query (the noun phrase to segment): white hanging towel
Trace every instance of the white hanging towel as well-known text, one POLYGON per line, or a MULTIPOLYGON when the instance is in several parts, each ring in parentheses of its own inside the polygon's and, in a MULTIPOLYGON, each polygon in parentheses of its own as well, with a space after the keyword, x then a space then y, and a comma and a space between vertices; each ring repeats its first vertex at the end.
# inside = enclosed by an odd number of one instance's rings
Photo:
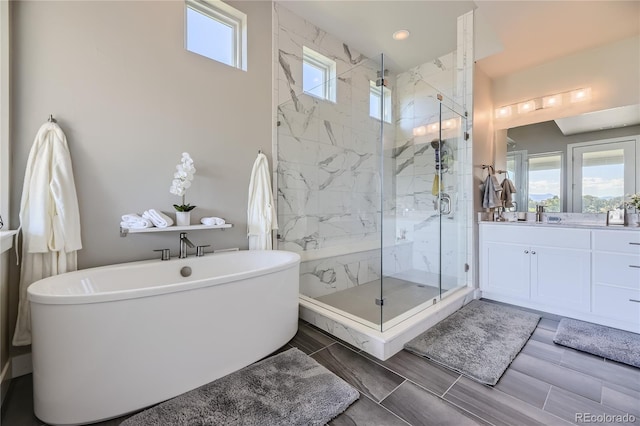
POLYGON ((22 250, 18 316, 13 341, 14 346, 29 345, 31 342, 31 333, 30 310, 27 294, 28 286, 38 280, 77 269, 77 250, 82 249, 79 210, 70 155, 65 135, 57 123, 47 122, 39 129, 27 161, 19 216, 22 235, 22 250))
POLYGON ((278 229, 276 213, 273 199, 269 169, 267 157, 260 152, 253 166, 249 187, 248 202, 248 214, 247 218, 249 245, 249 250, 272 250, 272 230, 278 229))

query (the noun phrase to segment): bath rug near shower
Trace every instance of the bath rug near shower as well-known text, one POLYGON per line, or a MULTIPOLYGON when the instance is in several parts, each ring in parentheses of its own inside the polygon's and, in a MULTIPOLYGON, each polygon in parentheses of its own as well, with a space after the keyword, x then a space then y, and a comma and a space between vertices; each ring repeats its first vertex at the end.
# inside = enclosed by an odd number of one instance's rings
POLYGON ((359 398, 359 392, 295 347, 286 351, 244 368, 215 381, 188 392, 135 415, 124 421, 120 426, 224 425, 323 425, 344 411, 359 398))
POLYGON ((558 344, 585 352, 640 368, 640 334, 612 328, 605 326, 567 318, 562 318, 559 324, 553 341, 558 344))
POLYGON ((539 315, 492 303, 474 300, 422 334, 405 344, 405 349, 435 362, 484 384, 495 385, 534 331, 540 319, 539 315))

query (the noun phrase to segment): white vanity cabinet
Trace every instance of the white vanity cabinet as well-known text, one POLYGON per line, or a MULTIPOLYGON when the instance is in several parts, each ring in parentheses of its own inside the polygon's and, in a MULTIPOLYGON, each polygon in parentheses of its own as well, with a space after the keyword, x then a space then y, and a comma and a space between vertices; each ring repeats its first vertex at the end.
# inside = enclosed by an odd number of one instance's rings
POLYGON ((497 224, 481 223, 480 228, 480 287, 483 297, 491 299, 632 331, 640 333, 640 231, 613 229, 592 229, 563 227, 552 225, 497 224))
POLYGON ((593 232, 593 287, 592 291, 593 303, 593 313, 600 316, 632 324, 640 323, 640 232, 634 231, 616 231, 598 230, 593 232))
POLYGON ((512 303, 518 301, 506 299, 510 298, 541 305, 580 310, 589 309, 590 301, 590 231, 581 229, 549 228, 500 224, 493 225, 483 224, 480 228, 481 242, 480 265, 481 274, 480 285, 484 297, 493 298, 512 303))

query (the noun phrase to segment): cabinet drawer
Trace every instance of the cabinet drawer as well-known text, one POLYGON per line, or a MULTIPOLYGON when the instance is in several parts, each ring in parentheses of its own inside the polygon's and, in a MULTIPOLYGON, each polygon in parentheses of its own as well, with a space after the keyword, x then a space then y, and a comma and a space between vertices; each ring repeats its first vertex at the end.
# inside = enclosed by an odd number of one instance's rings
POLYGON ((599 315, 606 317, 636 324, 640 324, 640 303, 631 301, 632 300, 640 300, 640 291, 631 289, 612 287, 601 285, 594 285, 593 304, 593 313, 599 315))
POLYGON ((608 251, 640 255, 640 231, 615 231, 597 230, 593 232, 593 249, 599 251, 608 251))
POLYGON ((640 256, 624 254, 598 252, 594 252, 593 257, 593 270, 594 284, 607 284, 640 290, 640 256))
POLYGON ((541 246, 583 249, 591 249, 591 230, 580 229, 562 228, 544 225, 538 225, 522 226, 505 224, 503 225, 482 225, 480 228, 483 241, 514 243, 541 246))

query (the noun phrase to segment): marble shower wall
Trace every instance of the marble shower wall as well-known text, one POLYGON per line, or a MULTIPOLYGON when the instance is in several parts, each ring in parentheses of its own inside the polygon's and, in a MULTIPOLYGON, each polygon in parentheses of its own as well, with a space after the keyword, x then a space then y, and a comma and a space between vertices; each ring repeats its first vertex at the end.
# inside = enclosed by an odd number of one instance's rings
POLYGON ((396 121, 396 144, 392 155, 396 168, 396 231, 398 240, 406 239, 413 242, 412 263, 416 281, 443 273, 443 287, 455 287, 460 282, 457 278, 466 259, 466 212, 461 198, 464 178, 464 167, 467 149, 463 136, 465 126, 464 109, 456 103, 463 97, 460 86, 458 61, 460 57, 455 51, 414 68, 397 76, 397 88, 396 109, 400 114, 396 121), (437 210, 437 197, 438 183, 434 182, 437 173, 434 149, 430 142, 438 139, 438 127, 440 120, 440 102, 437 98, 438 94, 443 96, 442 107, 442 137, 445 142, 440 155, 446 166, 440 186, 441 190, 451 197, 452 214, 443 216, 441 224, 437 210), (420 271, 430 273, 420 275, 420 271), (419 129, 416 135, 413 129, 419 129))
MULTIPOLYGON (((276 67, 278 111, 277 152, 277 184, 279 235, 278 248, 302 253, 301 278, 301 293, 315 297, 378 279, 381 268, 380 244, 381 234, 381 176, 380 171, 382 144, 393 145, 395 131, 389 125, 381 137, 381 122, 369 116, 370 81, 376 81, 379 65, 353 50, 350 46, 288 10, 282 3, 274 3, 275 31, 274 38, 277 49, 276 67), (303 93, 302 84, 303 45, 336 61, 337 78, 336 103, 330 102, 303 93), (304 254, 310 252, 325 252, 319 260, 307 260, 318 256, 304 254), (358 250, 349 249, 355 245, 360 246, 358 250)), ((399 250, 390 247, 388 268, 405 267, 394 260, 399 250)), ((396 206, 389 203, 384 209, 390 213, 396 206)))

